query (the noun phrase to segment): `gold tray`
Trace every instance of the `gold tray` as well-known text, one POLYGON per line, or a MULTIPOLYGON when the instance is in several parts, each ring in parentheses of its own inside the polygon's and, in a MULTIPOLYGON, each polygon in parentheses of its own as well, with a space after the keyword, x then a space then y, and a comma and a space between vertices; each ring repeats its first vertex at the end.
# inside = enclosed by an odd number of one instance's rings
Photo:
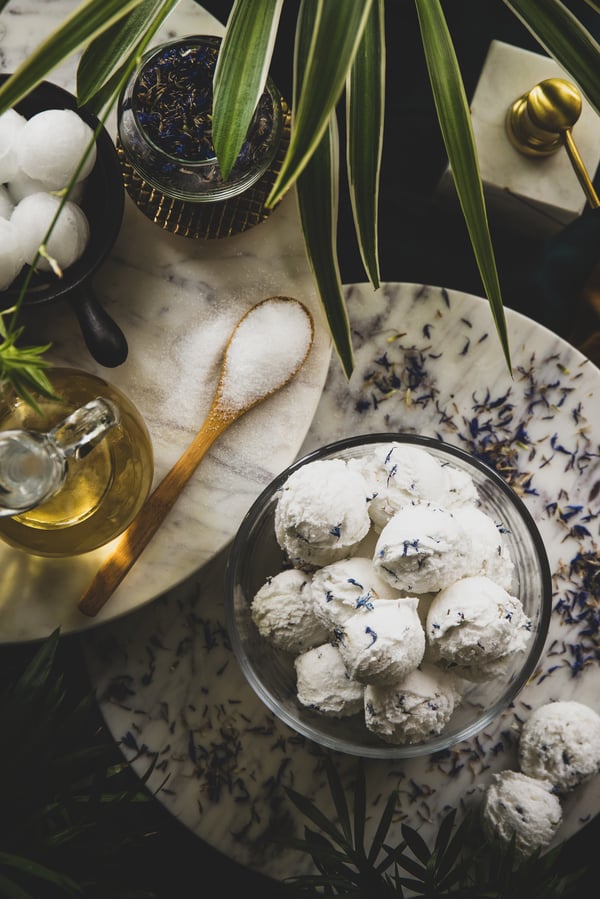
POLYGON ((176 234, 191 238, 211 239, 227 237, 240 233, 267 219, 273 209, 265 207, 265 202, 274 184, 289 145, 290 135, 291 112, 287 104, 282 100, 284 119, 282 136, 276 156, 266 173, 251 187, 239 195, 220 201, 201 203, 188 202, 168 197, 141 178, 128 162, 118 139, 116 144, 126 190, 137 206, 147 217, 164 229, 176 234))

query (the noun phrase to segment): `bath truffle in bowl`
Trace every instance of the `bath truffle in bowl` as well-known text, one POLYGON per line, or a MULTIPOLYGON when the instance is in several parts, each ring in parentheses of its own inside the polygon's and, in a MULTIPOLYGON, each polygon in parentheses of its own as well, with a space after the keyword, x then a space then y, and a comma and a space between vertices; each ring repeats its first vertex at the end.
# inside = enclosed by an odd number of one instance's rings
POLYGON ((468 577, 459 580, 441 591, 433 598, 427 614, 426 629, 432 658, 462 677, 472 681, 490 680, 494 675, 495 666, 500 665, 500 670, 505 659, 516 653, 524 651, 530 641, 532 625, 519 600, 487 577, 468 577))
POLYGON ((309 466, 302 467, 291 473, 281 490, 275 513, 275 533, 279 544, 295 566, 323 566, 351 555, 369 530, 370 522, 367 506, 367 490, 365 482, 361 474, 351 469, 343 459, 316 460, 309 466))

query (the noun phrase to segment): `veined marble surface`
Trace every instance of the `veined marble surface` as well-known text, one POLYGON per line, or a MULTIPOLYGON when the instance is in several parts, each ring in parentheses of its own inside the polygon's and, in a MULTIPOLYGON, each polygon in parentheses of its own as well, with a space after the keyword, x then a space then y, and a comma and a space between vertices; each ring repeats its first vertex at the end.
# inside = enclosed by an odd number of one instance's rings
MULTIPOLYGON (((306 434, 320 396, 331 355, 331 344, 306 256, 294 194, 290 193, 265 221, 239 235, 227 239, 201 241, 170 234, 151 222, 126 195, 124 220, 115 248, 92 280, 93 291, 124 332, 130 349, 125 364, 106 370, 89 356, 72 309, 67 303, 36 306, 28 316, 29 342, 53 343, 48 359, 95 373, 121 388, 138 407, 148 425, 155 453, 155 485, 190 443, 203 421, 213 396, 224 346, 236 322, 253 305, 271 295, 290 295, 305 303, 315 319, 315 343, 306 364, 288 386, 251 411, 227 431, 212 448, 163 525, 104 609, 93 619, 77 611, 78 598, 112 544, 82 556, 65 559, 42 559, 5 546, 0 546, 0 644, 43 638, 60 625, 62 634, 82 630, 132 611, 188 577, 223 547, 233 535, 249 504, 280 469, 292 461, 306 434)), ((0 70, 11 72, 78 4, 73 0, 14 0, 0 18, 0 70)), ((191 0, 182 0, 155 37, 155 43, 190 33, 223 33, 221 24, 191 0)), ((71 60, 46 78, 73 91, 76 60, 71 60)), ((116 133, 115 119, 107 127, 114 140, 116 133)))
MULTIPOLYGON (((540 526, 553 574, 553 610, 548 639, 537 670, 514 704, 477 736, 435 756, 399 761, 365 760, 369 839, 391 792, 396 792, 396 814, 387 843, 401 841, 401 822, 408 822, 430 841, 443 815, 456 807, 459 820, 466 809, 478 805, 493 772, 515 768, 519 731, 532 709, 552 699, 578 699, 600 712, 600 659, 598 573, 600 454, 600 422, 597 416, 600 370, 565 341, 522 315, 506 310, 514 377, 509 376, 486 301, 457 292, 410 284, 386 284, 376 293, 363 284, 346 287, 356 353, 355 373, 347 383, 334 360, 301 454, 333 440, 362 433, 406 431, 440 438, 483 456, 509 479, 540 526)), ((139 611, 82 637, 87 663, 107 725, 140 776, 156 765, 147 784, 166 808, 194 833, 240 863, 278 879, 314 870, 309 858, 280 844, 301 833, 306 822, 285 794, 288 786, 312 799, 327 816, 333 814, 319 747, 294 733, 271 714, 248 685, 232 653, 223 618, 226 549, 188 581, 139 611)), ((554 842, 566 840, 600 811, 600 775, 563 799, 564 819, 554 842)), ((356 759, 336 753, 330 754, 350 792, 356 759)))

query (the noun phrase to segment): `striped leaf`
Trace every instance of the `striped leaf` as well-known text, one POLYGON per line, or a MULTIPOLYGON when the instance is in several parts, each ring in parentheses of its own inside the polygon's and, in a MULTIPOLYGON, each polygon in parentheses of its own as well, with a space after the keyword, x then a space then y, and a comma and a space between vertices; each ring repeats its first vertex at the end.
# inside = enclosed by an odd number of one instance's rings
POLYGON ((386 59, 384 9, 383 0, 374 0, 365 29, 347 80, 347 158, 349 189, 357 238, 364 267, 374 288, 378 288, 380 281, 378 250, 378 215, 379 181, 383 144, 385 101, 385 73, 386 59))
POLYGON ((45 78, 48 73, 69 56, 136 7, 142 0, 85 0, 47 39, 43 41, 3 85, 0 89, 0 113, 13 106, 45 78))
POLYGON ((227 23, 226 32, 220 49, 215 71, 213 91, 213 118, 212 137, 223 179, 227 178, 239 154, 260 97, 264 90, 278 27, 283 0, 236 0, 227 23))
POLYGON ((373 0, 303 0, 300 7, 296 32, 296 43, 302 34, 308 34, 309 46, 305 55, 306 67, 302 74, 301 90, 294 87, 296 101, 292 106, 292 131, 289 148, 280 171, 267 202, 268 207, 275 206, 299 176, 329 126, 331 114, 341 94, 363 32, 373 0))
POLYGON ((144 0, 120 20, 104 31, 89 44, 79 62, 77 72, 77 96, 80 104, 85 104, 97 111, 105 104, 95 102, 98 98, 104 96, 104 90, 121 61, 125 58, 125 65, 131 61, 132 54, 139 52, 138 46, 140 42, 146 45, 179 0, 144 0))
MULTIPOLYGON (((592 36, 570 10, 558 0, 505 0, 506 4, 529 30, 551 57, 569 73, 595 110, 600 114, 600 47, 592 36)), ((594 9, 599 10, 598 3, 589 3, 594 9)))
POLYGON ((415 0, 426 61, 438 118, 457 192, 486 294, 488 298, 505 359, 510 370, 510 353, 503 304, 488 222, 469 108, 455 52, 439 0, 415 0))
MULTIPOLYGON (((313 272, 333 343, 343 369, 347 377, 351 375, 354 363, 348 315, 341 280, 337 255, 337 230, 339 210, 339 139, 336 115, 333 109, 324 133, 314 152, 297 180, 297 198, 307 255, 313 272)), ((296 36, 294 81, 292 107, 296 102, 297 96, 303 85, 312 45, 312 23, 310 15, 305 15, 296 36)))

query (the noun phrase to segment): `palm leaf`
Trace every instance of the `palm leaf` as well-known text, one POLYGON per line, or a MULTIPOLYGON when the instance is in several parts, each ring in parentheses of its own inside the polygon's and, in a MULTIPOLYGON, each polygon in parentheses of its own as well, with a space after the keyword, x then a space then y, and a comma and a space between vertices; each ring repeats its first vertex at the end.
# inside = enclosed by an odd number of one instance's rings
POLYGON ((299 11, 296 38, 309 45, 303 53, 305 62, 301 83, 294 86, 295 100, 292 106, 292 131, 290 144, 277 179, 267 200, 267 207, 275 206, 301 173, 328 128, 332 113, 339 98, 363 32, 373 0, 350 2, 346 0, 303 0, 299 11))
MULTIPOLYGON (((328 781, 329 788, 340 823, 348 845, 352 846, 352 832, 350 822, 350 816, 348 806, 344 789, 337 771, 330 758, 326 756, 325 761, 325 769, 328 781)), ((356 792, 360 792, 361 777, 363 781, 363 793, 364 791, 364 775, 360 761, 357 765, 356 792)))
POLYGON ((213 96, 213 121, 212 132, 213 142, 223 178, 227 178, 239 154, 261 94, 264 90, 278 27, 283 0, 236 0, 228 20, 225 35, 219 51, 214 77, 213 96))
POLYGON ((354 797, 354 843, 355 851, 362 859, 366 859, 366 855, 364 849, 365 827, 366 819, 366 784, 362 759, 359 759, 357 767, 357 777, 355 782, 354 797))
POLYGON ((0 113, 13 106, 45 78, 48 73, 80 47, 108 28, 139 4, 142 0, 85 0, 50 36, 39 45, 36 49, 6 81, 0 89, 0 113))
MULTIPOLYGON (((506 4, 523 23, 545 49, 574 79, 585 96, 600 115, 600 68, 599 64, 600 46, 571 11, 558 0, 503 0, 506 4)), ((589 4, 598 11, 598 4, 589 4)))
POLYGON ((24 889, 9 878, 0 873, 0 895, 5 899, 35 899, 34 894, 24 889))
POLYGON ((510 371, 510 354, 502 298, 491 240, 468 103, 453 45, 439 0, 415 0, 424 51, 439 122, 461 206, 486 294, 488 298, 505 358, 510 371))
POLYGON ((334 841, 339 845, 345 846, 346 842, 343 834, 327 816, 323 813, 309 800, 297 792, 290 788, 286 788, 286 793, 291 800, 301 813, 311 821, 334 841))
POLYGON ((350 196, 359 247, 365 270, 374 288, 379 288, 380 278, 378 251, 378 213, 379 181, 383 144, 385 101, 385 79, 386 59, 384 9, 383 0, 377 0, 373 4, 347 82, 346 96, 347 102, 347 159, 350 196))
POLYGON ((382 848, 394 815, 397 799, 396 795, 393 791, 389 796, 381 816, 375 833, 373 837, 369 854, 369 860, 374 863, 382 848))
POLYGON ((401 824, 401 829, 403 837, 406 842, 408 847, 419 861, 426 864, 430 856, 430 852, 425 842, 418 832, 413 828, 405 824, 401 824))
POLYGON ((126 56, 130 61, 132 51, 140 53, 136 46, 143 38, 145 46, 166 17, 180 0, 141 0, 141 2, 125 16, 100 34, 88 46, 81 57, 77 70, 77 95, 79 103, 90 105, 102 91, 121 60, 126 56))
POLYGON ((79 885, 69 877, 30 859, 0 851, 0 866, 14 870, 21 874, 53 885, 61 889, 65 894, 74 896, 83 895, 79 885))

